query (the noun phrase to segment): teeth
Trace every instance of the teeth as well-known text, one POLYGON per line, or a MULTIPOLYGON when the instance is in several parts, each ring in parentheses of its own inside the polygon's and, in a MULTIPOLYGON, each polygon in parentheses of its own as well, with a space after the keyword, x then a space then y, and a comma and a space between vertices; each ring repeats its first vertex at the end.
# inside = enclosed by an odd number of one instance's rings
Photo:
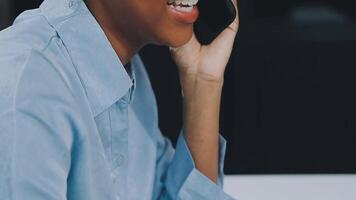
POLYGON ((174 4, 175 6, 180 5, 184 5, 185 7, 189 7, 187 6, 191 7, 197 4, 198 2, 198 0, 167 0, 168 4, 174 4))
POLYGON ((194 9, 193 8, 192 6, 186 7, 179 6, 175 6, 174 9, 175 9, 182 12, 190 12, 194 9))

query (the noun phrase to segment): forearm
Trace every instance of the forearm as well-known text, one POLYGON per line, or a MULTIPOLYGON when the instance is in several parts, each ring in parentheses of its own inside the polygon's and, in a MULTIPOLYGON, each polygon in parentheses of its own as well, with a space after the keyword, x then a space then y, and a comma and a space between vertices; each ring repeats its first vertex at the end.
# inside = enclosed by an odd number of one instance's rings
POLYGON ((192 75, 183 75, 181 79, 183 94, 183 127, 186 140, 198 170, 213 181, 217 182, 218 177, 219 145, 219 119, 221 95, 223 80, 219 81, 211 81, 208 77, 192 75))

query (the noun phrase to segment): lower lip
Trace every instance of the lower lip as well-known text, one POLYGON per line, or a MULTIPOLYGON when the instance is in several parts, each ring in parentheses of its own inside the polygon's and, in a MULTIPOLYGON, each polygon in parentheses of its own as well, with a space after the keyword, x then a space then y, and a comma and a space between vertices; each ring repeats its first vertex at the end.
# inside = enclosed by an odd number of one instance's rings
POLYGON ((188 24, 193 24, 197 19, 199 15, 199 11, 196 5, 194 6, 192 11, 188 12, 185 12, 177 10, 173 8, 168 5, 167 6, 170 12, 177 21, 181 23, 188 24))

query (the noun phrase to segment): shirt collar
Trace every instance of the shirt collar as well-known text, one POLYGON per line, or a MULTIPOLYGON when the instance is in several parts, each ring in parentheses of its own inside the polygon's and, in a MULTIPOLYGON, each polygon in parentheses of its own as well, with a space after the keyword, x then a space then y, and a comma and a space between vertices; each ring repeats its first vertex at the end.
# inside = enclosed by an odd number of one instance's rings
MULTIPOLYGON (((86 91, 90 105, 95 117, 108 108, 126 94, 133 85, 133 82, 130 76, 126 71, 123 65, 107 38, 105 34, 83 1, 84 0, 45 0, 40 7, 42 12, 63 42, 72 60, 86 91)), ((133 67, 131 73, 134 73, 133 67)), ((130 75, 134 78, 134 74, 130 75)))

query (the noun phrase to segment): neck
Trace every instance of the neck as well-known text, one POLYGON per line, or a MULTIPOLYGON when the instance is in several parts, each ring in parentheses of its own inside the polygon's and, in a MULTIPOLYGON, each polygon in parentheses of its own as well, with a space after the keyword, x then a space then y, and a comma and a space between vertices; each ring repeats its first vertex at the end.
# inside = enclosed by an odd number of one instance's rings
POLYGON ((130 60, 145 44, 138 39, 132 34, 128 33, 127 27, 117 27, 119 23, 115 23, 114 18, 111 14, 105 7, 100 1, 95 0, 93 1, 87 1, 87 5, 89 9, 103 30, 105 34, 108 39, 123 65, 126 65, 130 60))

